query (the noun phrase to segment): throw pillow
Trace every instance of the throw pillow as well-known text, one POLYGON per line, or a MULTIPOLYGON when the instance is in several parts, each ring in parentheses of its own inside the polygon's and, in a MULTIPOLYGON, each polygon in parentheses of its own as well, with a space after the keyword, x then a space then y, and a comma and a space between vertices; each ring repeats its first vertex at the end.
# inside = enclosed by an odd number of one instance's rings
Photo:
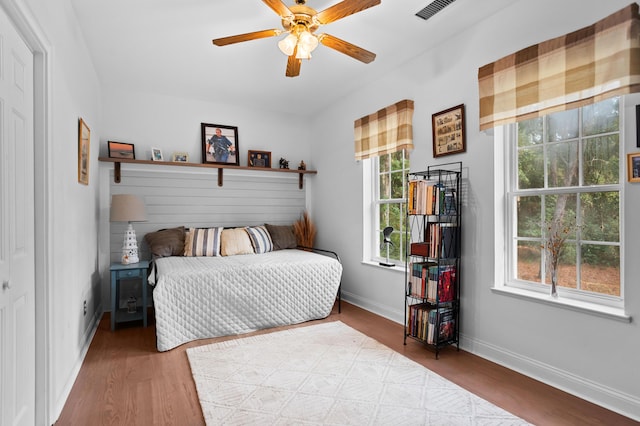
POLYGON ((184 251, 185 239, 185 230, 184 226, 176 227, 177 228, 164 229, 154 232, 147 233, 144 237, 144 240, 149 247, 153 259, 161 257, 178 256, 182 256, 184 251))
POLYGON ((265 226, 257 226, 253 227, 247 227, 246 231, 251 241, 253 247, 256 254, 265 253, 269 252, 273 250, 273 243, 270 235, 265 226))
POLYGON ((273 249, 276 250, 288 249, 297 247, 297 241, 291 225, 276 225, 264 224, 272 238, 273 245, 273 249))
POLYGON ((244 228, 235 228, 231 229, 223 229, 221 237, 221 256, 228 256, 244 254, 253 254, 254 250, 247 232, 244 228))
POLYGON ((219 256, 220 254, 222 227, 214 227, 212 228, 190 228, 185 239, 184 256, 219 256))

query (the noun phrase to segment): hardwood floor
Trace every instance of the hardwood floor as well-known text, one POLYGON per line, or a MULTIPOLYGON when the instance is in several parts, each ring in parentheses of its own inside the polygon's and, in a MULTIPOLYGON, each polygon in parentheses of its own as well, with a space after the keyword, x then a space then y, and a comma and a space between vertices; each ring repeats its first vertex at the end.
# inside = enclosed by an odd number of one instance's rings
MULTIPOLYGON (((56 425, 203 425, 204 421, 185 352, 187 348, 240 337, 236 336, 202 340, 183 345, 165 353, 158 353, 155 346, 155 329, 151 313, 149 327, 133 326, 119 328, 114 332, 110 332, 109 315, 104 314, 77 379, 56 425)), ((335 311, 321 322, 339 320, 373 338, 481 397, 534 424, 541 425, 637 425, 637 422, 543 384, 466 352, 448 348, 442 351, 438 360, 418 342, 408 340, 403 346, 403 326, 347 303, 343 302, 341 315, 335 311)), ((262 334, 290 327, 282 327, 250 334, 262 334)), ((294 326, 306 326, 319 321, 294 326)))

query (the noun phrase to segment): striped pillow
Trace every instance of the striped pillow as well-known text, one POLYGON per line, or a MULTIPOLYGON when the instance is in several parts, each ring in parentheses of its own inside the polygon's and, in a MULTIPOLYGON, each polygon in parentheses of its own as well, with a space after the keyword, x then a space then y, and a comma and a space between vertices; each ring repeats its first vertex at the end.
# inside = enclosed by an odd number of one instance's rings
POLYGON ((190 228, 185 239, 185 245, 184 256, 220 256, 220 246, 222 227, 216 227, 212 228, 190 228))
POLYGON ((257 226, 253 227, 246 227, 245 229, 249 236, 255 252, 256 254, 265 253, 269 252, 273 250, 273 243, 270 235, 265 226, 257 226))

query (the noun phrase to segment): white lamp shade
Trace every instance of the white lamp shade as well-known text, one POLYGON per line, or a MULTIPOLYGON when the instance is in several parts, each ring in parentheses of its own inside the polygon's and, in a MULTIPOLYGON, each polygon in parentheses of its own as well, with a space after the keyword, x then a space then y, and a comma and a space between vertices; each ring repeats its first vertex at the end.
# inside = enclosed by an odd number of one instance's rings
POLYGON ((147 220, 145 205, 141 198, 132 194, 117 194, 112 196, 110 214, 110 222, 139 222, 147 220))

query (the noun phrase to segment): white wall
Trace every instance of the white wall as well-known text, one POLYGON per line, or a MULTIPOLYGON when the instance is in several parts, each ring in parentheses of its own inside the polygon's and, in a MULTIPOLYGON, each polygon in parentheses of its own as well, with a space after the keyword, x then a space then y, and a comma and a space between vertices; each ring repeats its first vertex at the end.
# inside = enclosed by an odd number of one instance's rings
MULTIPOLYGON (((427 165, 462 160, 466 189, 463 218, 462 315, 463 348, 640 420, 640 370, 637 365, 637 355, 640 351, 640 331, 636 322, 627 323, 493 293, 491 289, 494 284, 494 208, 493 137, 479 132, 477 73, 479 67, 530 45, 576 30, 628 5, 628 0, 562 0, 521 0, 438 47, 420 56, 370 86, 351 94, 314 119, 313 126, 313 162, 324 175, 311 183, 313 191, 312 210, 320 229, 333 229, 330 233, 319 233, 319 245, 338 251, 344 264, 343 294, 346 299, 399 322, 403 321, 404 273, 362 264, 362 165, 354 160, 352 121, 405 98, 415 100, 414 129, 415 149, 411 156, 412 170, 423 170, 427 165), (462 103, 466 106, 467 153, 444 157, 435 162, 432 157, 431 114, 462 103)), ((640 203, 640 186, 625 186, 626 244, 624 278, 626 285, 626 313, 633 316, 640 314, 639 267, 633 264, 640 251, 638 228, 630 226, 640 203)), ((635 125, 630 119, 626 126, 630 133, 625 152, 635 151, 635 125)), ((635 102, 631 99, 624 114, 631 115, 635 102)))

